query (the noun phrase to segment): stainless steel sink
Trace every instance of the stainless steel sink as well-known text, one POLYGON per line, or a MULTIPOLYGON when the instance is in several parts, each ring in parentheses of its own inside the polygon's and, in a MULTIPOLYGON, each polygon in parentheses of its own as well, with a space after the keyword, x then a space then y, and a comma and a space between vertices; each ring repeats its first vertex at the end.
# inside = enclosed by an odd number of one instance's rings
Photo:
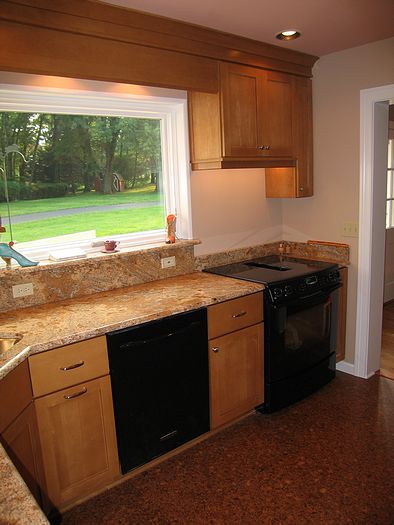
POLYGON ((22 336, 16 335, 18 334, 14 334, 12 335, 6 335, 0 336, 0 354, 1 354, 7 351, 18 342, 22 339, 22 336))

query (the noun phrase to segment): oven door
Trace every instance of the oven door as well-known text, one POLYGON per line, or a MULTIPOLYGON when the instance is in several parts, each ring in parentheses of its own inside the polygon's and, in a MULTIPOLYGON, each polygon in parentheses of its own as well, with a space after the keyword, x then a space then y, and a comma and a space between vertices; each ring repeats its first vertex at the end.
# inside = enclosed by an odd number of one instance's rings
POLYGON ((338 307, 338 288, 342 285, 337 285, 328 289, 278 305, 266 301, 265 332, 266 381, 271 383, 296 376, 317 365, 329 357, 336 350, 338 307))

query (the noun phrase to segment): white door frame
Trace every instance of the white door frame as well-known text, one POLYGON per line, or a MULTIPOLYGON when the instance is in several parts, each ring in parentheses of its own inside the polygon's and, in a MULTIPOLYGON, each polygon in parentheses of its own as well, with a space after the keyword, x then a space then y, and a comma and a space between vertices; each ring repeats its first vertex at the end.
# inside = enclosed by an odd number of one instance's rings
POLYGON ((367 378, 371 376, 380 366, 382 314, 384 270, 385 230, 385 190, 387 154, 388 110, 389 100, 394 101, 394 84, 360 91, 360 189, 359 212, 359 244, 357 300, 356 339, 354 370, 356 376, 367 378))

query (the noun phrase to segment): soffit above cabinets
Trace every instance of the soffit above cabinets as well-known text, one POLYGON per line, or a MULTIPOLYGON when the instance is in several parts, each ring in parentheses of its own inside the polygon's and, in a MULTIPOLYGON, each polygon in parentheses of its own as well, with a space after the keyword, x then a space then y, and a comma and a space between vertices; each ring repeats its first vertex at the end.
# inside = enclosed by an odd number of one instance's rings
POLYGON ((104 0, 105 3, 143 11, 211 28, 279 46, 286 49, 299 51, 313 55, 320 56, 394 36, 394 0, 296 0, 250 0, 246 2, 242 0, 215 0, 190 0, 183 2, 176 0, 104 0), (276 33, 286 29, 295 29, 303 35, 295 41, 282 42, 275 38, 276 33))

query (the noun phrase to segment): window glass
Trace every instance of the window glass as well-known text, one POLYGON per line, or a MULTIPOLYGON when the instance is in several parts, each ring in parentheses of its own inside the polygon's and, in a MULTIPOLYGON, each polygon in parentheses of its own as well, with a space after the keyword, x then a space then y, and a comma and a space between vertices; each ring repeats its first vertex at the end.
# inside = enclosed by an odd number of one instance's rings
POLYGON ((163 90, 166 95, 160 96, 160 89, 143 88, 144 94, 126 93, 117 85, 101 83, 99 91, 0 85, 0 149, 3 172, 0 176, 0 215, 2 224, 7 230, 0 234, 1 242, 17 241, 17 250, 38 260, 47 258, 53 248, 79 247, 88 252, 98 250, 108 238, 119 240, 122 247, 165 241, 166 215, 171 213, 177 216, 177 238, 191 238, 191 224, 187 130, 187 106, 186 93, 163 90))
MULTIPOLYGON (((160 120, 128 117, 93 116, 34 113, 2 112, 0 116, 3 143, 6 147, 16 143, 24 157, 12 153, 5 158, 9 200, 12 213, 12 231, 14 240, 21 242, 33 241, 67 235, 69 240, 83 232, 95 232, 94 237, 105 237, 127 233, 163 229, 165 214, 162 196, 162 173, 160 120)), ((4 217, 7 213, 4 180, 0 183, 0 214, 4 217)), ((11 233, 9 227, 4 240, 9 242, 11 233)))
POLYGON ((386 229, 390 228, 394 228, 394 139, 390 139, 388 145, 388 159, 387 180, 386 213, 386 229))

